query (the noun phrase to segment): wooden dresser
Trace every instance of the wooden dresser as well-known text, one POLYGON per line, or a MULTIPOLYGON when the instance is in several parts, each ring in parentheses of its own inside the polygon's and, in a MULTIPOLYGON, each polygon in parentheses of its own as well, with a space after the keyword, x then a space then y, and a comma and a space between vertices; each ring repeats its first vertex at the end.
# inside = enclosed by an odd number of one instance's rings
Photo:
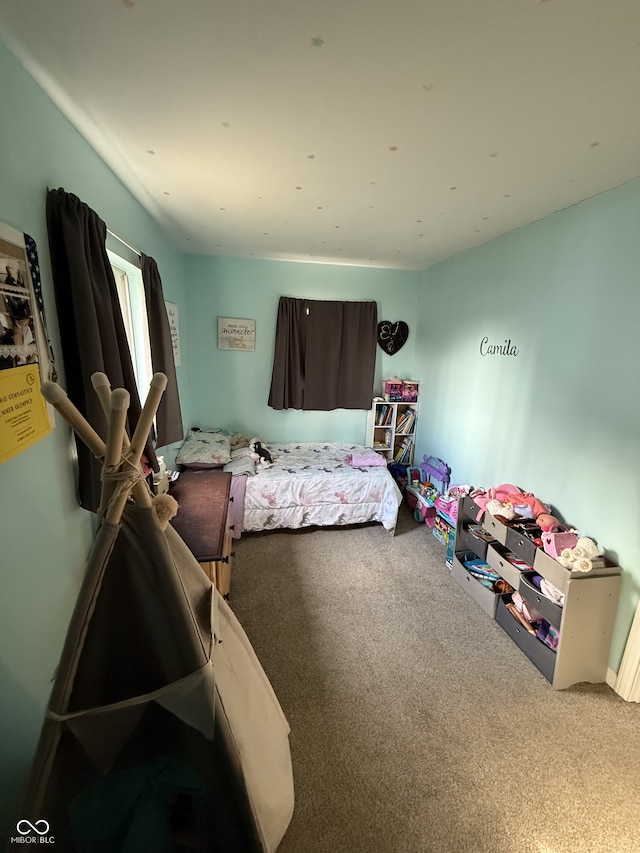
POLYGON ((179 508, 171 523, 223 597, 228 598, 231 586, 232 546, 229 506, 232 474, 216 469, 199 470, 189 469, 181 473, 177 481, 170 486, 170 494, 178 501, 179 508))

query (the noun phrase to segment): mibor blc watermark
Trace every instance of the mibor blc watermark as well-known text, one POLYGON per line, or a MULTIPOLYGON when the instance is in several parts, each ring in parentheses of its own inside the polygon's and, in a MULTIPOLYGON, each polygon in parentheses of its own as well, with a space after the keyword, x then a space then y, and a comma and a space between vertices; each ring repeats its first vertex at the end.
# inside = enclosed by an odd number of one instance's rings
POLYGON ((16 836, 10 838, 12 844, 54 844, 55 840, 54 836, 50 834, 50 826, 47 820, 41 819, 34 822, 24 819, 20 819, 16 825, 16 836))

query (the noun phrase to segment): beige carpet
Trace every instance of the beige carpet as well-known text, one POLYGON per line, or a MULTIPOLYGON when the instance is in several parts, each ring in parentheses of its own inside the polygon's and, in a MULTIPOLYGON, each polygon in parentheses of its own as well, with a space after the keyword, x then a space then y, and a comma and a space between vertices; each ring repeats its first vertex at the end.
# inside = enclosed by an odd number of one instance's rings
POLYGON ((395 538, 376 525, 348 530, 321 530, 245 535, 237 544, 230 602, 250 638, 290 722, 296 797, 294 817, 278 853, 633 853, 640 850, 640 705, 625 703, 606 685, 582 685, 556 692, 500 628, 456 584, 445 565, 445 551, 425 526, 417 524, 403 505, 395 538))

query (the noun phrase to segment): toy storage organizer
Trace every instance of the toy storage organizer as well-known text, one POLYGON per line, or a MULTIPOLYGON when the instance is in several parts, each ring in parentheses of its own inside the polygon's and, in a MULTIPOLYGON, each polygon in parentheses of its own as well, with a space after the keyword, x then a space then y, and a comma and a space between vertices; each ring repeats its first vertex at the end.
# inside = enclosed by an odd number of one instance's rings
POLYGON ((605 565, 585 573, 567 569, 526 536, 481 509, 471 498, 465 497, 459 500, 452 569, 452 576, 458 583, 508 635, 556 689, 563 689, 580 682, 600 683, 606 680, 609 654, 620 588, 620 568, 605 560, 605 565), (515 591, 519 592, 528 607, 533 608, 558 632, 557 649, 551 648, 535 635, 526 630, 509 609, 514 593, 492 589, 471 573, 474 560, 484 563, 515 591), (564 598, 562 605, 542 593, 534 583, 535 576, 548 580, 564 598))
POLYGON ((395 402, 414 403, 418 401, 419 387, 419 383, 414 380, 404 380, 394 377, 395 378, 382 380, 382 395, 385 402, 395 402))

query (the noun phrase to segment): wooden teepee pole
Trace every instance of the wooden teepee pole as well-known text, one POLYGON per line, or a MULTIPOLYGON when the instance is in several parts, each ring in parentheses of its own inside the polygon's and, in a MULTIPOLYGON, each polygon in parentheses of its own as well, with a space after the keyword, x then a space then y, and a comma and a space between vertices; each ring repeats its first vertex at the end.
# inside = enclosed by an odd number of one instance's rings
MULTIPOLYGON (((140 467, 140 459, 159 404, 167 384, 167 378, 165 374, 157 373, 152 378, 148 394, 133 434, 130 445, 125 457, 125 464, 136 467, 140 467)), ((128 492, 124 492, 113 499, 107 511, 107 520, 114 523, 118 523, 127 500, 128 492)), ((145 488, 149 506, 152 500, 145 488)))
POLYGON ((126 389, 121 388, 115 390, 110 394, 108 427, 106 447, 103 470, 100 511, 104 512, 116 488, 117 480, 105 477, 105 473, 119 473, 122 469, 123 443, 127 442, 124 436, 126 419, 130 401, 130 395, 126 389))
MULTIPOLYGON (((94 384, 103 408, 109 403, 108 420, 110 424, 113 417, 113 424, 110 428, 110 459, 115 459, 114 466, 120 461, 120 470, 126 465, 130 468, 140 469, 140 459, 159 404, 167 384, 167 376, 161 373, 155 373, 151 381, 149 392, 130 443, 128 444, 124 427, 128 405, 128 392, 121 389, 111 392, 108 381, 99 380, 94 384), (118 390, 125 392, 126 398, 121 394, 113 398, 118 390), (126 454, 122 456, 122 448, 126 447, 126 454)), ((98 459, 105 461, 107 454, 107 445, 69 399, 63 388, 55 382, 45 382, 42 386, 42 394, 54 407, 98 459)), ((106 517, 109 522, 118 523, 130 493, 129 489, 125 489, 110 503, 106 517)), ((140 477, 133 486, 133 496, 137 503, 143 506, 151 506, 152 500, 144 480, 140 477)), ((106 495, 103 489, 103 500, 106 495)))
POLYGON ((41 389, 43 396, 55 408, 98 459, 102 459, 106 451, 106 446, 104 442, 70 400, 62 387, 56 383, 47 381, 42 384, 41 389))
MULTIPOLYGON (((112 392, 110 383, 108 377, 103 372, 95 372, 91 377, 92 385, 102 406, 106 418, 108 423, 111 416, 111 400, 112 392)), ((132 495, 137 504, 143 506, 148 506, 151 502, 151 498, 146 483, 141 479, 136 481, 132 489, 132 495)), ((124 454, 128 451, 130 444, 129 437, 125 427, 123 434, 123 441, 122 448, 124 454)))

